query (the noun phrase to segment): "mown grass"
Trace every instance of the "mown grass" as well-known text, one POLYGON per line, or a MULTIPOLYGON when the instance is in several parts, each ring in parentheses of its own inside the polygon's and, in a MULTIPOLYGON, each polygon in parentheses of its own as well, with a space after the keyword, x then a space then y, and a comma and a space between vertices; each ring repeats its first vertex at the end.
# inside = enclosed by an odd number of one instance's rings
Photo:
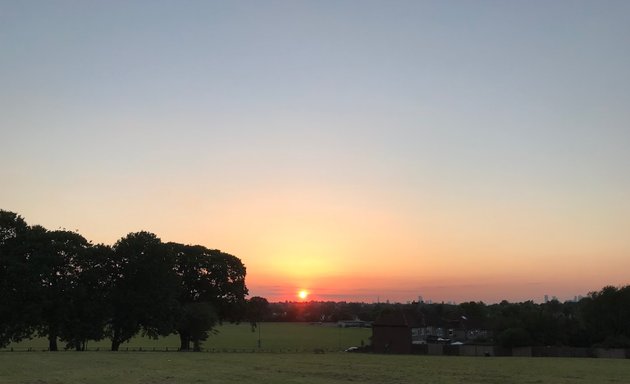
MULTIPOLYGON (((372 330, 368 328, 340 328, 333 325, 312 325, 308 323, 263 323, 260 326, 261 344, 263 350, 280 351, 311 351, 315 349, 323 349, 329 351, 336 351, 343 350, 351 346, 360 346, 362 341, 368 345, 372 330)), ((245 350, 258 349, 257 344, 259 334, 257 328, 253 333, 248 322, 239 324, 225 324, 217 328, 218 333, 211 335, 203 345, 204 349, 215 350, 245 350)), ((140 336, 133 339, 128 343, 121 345, 121 350, 136 350, 140 348, 144 350, 166 350, 176 350, 180 344, 177 334, 171 336, 155 339, 140 336)), ((48 349, 48 341, 42 337, 9 345, 5 350, 13 349, 19 351, 31 349, 35 351, 40 351, 48 349)), ((88 350, 108 350, 111 344, 107 339, 97 342, 88 342, 88 350)), ((65 344, 60 343, 60 350, 65 344)))
POLYGON ((0 384, 121 383, 142 384, 207 383, 303 383, 432 383, 444 384, 467 383, 554 383, 630 383, 630 365, 627 360, 551 358, 423 356, 384 355, 335 352, 315 355, 314 349, 337 351, 369 341, 370 329, 310 325, 305 323, 263 323, 261 330, 263 351, 273 351, 282 353, 261 352, 257 347, 258 332, 252 332, 249 324, 227 324, 219 327, 219 333, 211 337, 203 346, 209 351, 248 351, 239 353, 187 353, 175 352, 179 344, 177 335, 155 340, 139 337, 122 346, 121 352, 108 352, 109 344, 106 340, 88 345, 92 352, 40 352, 48 347, 45 339, 35 339, 12 345, 0 353, 0 384), (172 352, 137 352, 141 347, 144 351, 163 350, 168 347, 172 352), (18 352, 30 348, 38 352, 18 352), (16 352, 9 353, 11 346, 16 352), (127 348, 136 352, 125 352, 127 348))
POLYGON ((193 353, 167 352, 1 352, 0 357, 0 382, 4 384, 119 383, 139 384, 208 383, 247 383, 266 384, 299 383, 303 384, 336 383, 441 383, 445 384, 466 383, 500 384, 507 383, 547 383, 551 384, 576 383, 592 384, 603 383, 630 383, 630 364, 625 360, 562 358, 522 358, 508 357, 502 358, 352 354, 339 352, 322 354, 302 353, 193 353))

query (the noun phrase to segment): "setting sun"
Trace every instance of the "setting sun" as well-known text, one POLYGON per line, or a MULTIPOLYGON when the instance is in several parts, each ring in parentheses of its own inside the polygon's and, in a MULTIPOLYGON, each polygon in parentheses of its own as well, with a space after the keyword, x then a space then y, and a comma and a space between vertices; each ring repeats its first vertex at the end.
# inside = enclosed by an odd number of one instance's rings
POLYGON ((305 290, 300 290, 298 293, 298 297, 303 300, 307 298, 309 293, 305 290))

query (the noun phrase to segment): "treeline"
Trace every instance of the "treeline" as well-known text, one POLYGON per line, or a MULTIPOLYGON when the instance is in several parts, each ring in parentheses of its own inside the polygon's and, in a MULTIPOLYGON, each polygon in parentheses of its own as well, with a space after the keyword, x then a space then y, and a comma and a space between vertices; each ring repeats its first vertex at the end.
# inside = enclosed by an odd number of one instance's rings
POLYGON ((490 331, 488 342, 505 347, 538 346, 607 347, 630 347, 630 285, 620 288, 608 286, 598 292, 594 292, 577 302, 569 301, 562 303, 556 300, 538 304, 531 301, 516 303, 502 302, 498 304, 489 305, 479 302, 469 302, 454 306, 436 305, 431 306, 423 305, 418 309, 425 315, 427 323, 439 322, 440 319, 452 320, 442 324, 446 325, 459 318, 461 324, 468 329, 484 329, 490 331))
POLYGON ((352 320, 374 321, 381 312, 399 307, 408 312, 415 313, 424 324, 435 328, 469 330, 486 330, 474 342, 500 345, 506 347, 532 346, 619 347, 630 347, 630 286, 618 287, 608 286, 597 292, 593 292, 578 302, 561 302, 554 300, 539 305, 531 301, 516 303, 504 301, 498 304, 487 305, 482 302, 468 302, 457 305, 451 304, 431 304, 414 302, 409 304, 325 302, 290 302, 270 303, 264 317, 265 321, 306 321, 310 322, 352 320))
POLYGON ((239 258, 226 253, 196 245, 186 245, 170 242, 165 244, 154 234, 147 232, 130 233, 111 246, 101 244, 93 245, 78 233, 64 230, 51 231, 41 226, 30 226, 16 213, 0 210, 0 347, 34 336, 48 337, 50 351, 58 351, 58 340, 65 343, 65 347, 84 351, 88 340, 111 339, 111 350, 117 351, 120 345, 140 333, 154 338, 177 333, 181 339, 181 350, 198 349, 215 325, 224 320, 237 320, 244 315, 247 291, 245 283, 246 270, 239 258))
POLYGON ((111 246, 91 243, 76 232, 61 230, 50 231, 38 225, 30 226, 16 213, 0 210, 0 348, 33 336, 48 337, 50 351, 58 350, 58 341, 65 343, 65 348, 85 350, 87 341, 109 339, 113 350, 140 333, 154 338, 178 333, 182 350, 198 349, 216 325, 223 321, 249 320, 253 328, 261 321, 291 321, 324 322, 359 319, 373 322, 381 312, 397 308, 416 313, 425 325, 444 329, 485 330, 475 342, 496 344, 508 347, 527 346, 630 347, 630 287, 606 287, 576 302, 561 303, 556 300, 541 304, 532 302, 487 304, 480 302, 470 302, 457 305, 417 303, 403 304, 340 302, 289 302, 269 303, 264 298, 256 297, 246 300, 245 267, 237 257, 198 245, 185 245, 171 242, 165 243, 150 232, 130 233, 111 246))

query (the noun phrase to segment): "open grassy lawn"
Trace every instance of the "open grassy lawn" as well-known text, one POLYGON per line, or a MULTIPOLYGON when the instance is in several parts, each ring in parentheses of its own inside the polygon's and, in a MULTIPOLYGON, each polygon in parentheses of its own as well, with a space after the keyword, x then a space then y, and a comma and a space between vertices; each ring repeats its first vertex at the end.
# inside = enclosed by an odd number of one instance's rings
MULTIPOLYGON (((284 351, 289 350, 311 351, 316 348, 332 351, 343 350, 351 346, 360 346, 362 340, 368 345, 371 334, 371 328, 340 328, 334 325, 311 325, 307 323, 261 323, 262 350, 284 351)), ((225 324, 217 328, 218 333, 211 336, 202 346, 206 349, 225 350, 257 349, 258 331, 252 332, 249 323, 225 324)), ((121 345, 121 350, 142 348, 143 350, 162 349, 176 350, 180 344, 177 334, 155 340, 144 337, 136 337, 129 342, 121 345)), ((46 339, 36 338, 9 345, 6 349, 25 350, 29 348, 40 351, 47 349, 48 343, 46 339)), ((88 342, 88 349, 93 350, 97 348, 102 351, 110 349, 110 343, 107 339, 99 342, 88 342)), ((64 343, 59 342, 59 348, 63 349, 64 343)))
POLYGON ((12 352, 1 352, 0 357, 0 384, 35 384, 88 383, 94 384, 127 383, 131 384, 216 383, 254 383, 258 384, 303 383, 462 383, 552 383, 630 383, 630 365, 627 360, 547 358, 514 358, 407 356, 336 353, 317 354, 309 353, 191 353, 169 352, 12 352))
POLYGON ((141 384, 208 383, 345 383, 349 382, 370 383, 581 383, 630 383, 630 365, 628 360, 494 357, 404 356, 330 352, 323 354, 312 353, 314 349, 337 351, 369 341, 371 329, 311 325, 304 323, 263 323, 261 330, 263 350, 285 353, 257 352, 258 331, 252 333, 249 324, 227 324, 219 328, 219 333, 210 337, 204 346, 207 350, 222 351, 240 350, 249 352, 232 353, 124 352, 130 350, 176 350, 179 345, 177 335, 155 340, 139 337, 121 346, 121 352, 108 352, 109 341, 93 342, 88 346, 93 352, 40 352, 48 347, 45 339, 35 339, 12 345, 0 353, 0 384, 120 383, 141 384), (8 352, 12 346, 15 351, 30 349, 39 352, 8 352))

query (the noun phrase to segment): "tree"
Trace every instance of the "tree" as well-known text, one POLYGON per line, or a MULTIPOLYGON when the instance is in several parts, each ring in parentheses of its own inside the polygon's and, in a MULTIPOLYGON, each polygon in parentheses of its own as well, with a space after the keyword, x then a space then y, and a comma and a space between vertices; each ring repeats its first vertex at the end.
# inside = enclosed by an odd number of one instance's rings
POLYGON ((254 296, 247 301, 247 317, 250 322, 253 330, 255 329, 258 323, 264 321, 268 315, 269 309, 269 303, 267 299, 258 296, 254 296))
POLYGON ((217 324, 219 320, 213 306, 207 302, 190 302, 182 305, 181 310, 181 315, 177 324, 177 328, 180 335, 181 346, 179 350, 186 351, 190 350, 190 342, 193 342, 193 351, 201 351, 201 342, 206 341, 210 333, 217 324))
POLYGON ((212 250, 199 245, 186 245, 175 243, 168 243, 169 248, 175 256, 175 270, 179 280, 178 299, 180 309, 177 324, 177 331, 180 336, 181 350, 190 350, 190 343, 193 342, 195 349, 199 350, 201 341, 206 340, 216 321, 235 320, 239 318, 247 291, 245 284, 245 268, 239 259, 233 256, 217 250, 212 250))
POLYGON ((501 346, 507 348, 519 347, 531 345, 531 341, 529 333, 524 329, 519 327, 517 328, 509 328, 501 332, 498 336, 498 340, 501 346))
POLYGON ((580 302, 588 335, 592 336, 591 343, 607 347, 625 347, 630 346, 630 286, 618 288, 613 286, 608 286, 603 288, 598 292, 591 292, 588 297, 580 302))
POLYGON ((212 302, 217 311, 220 321, 239 321, 243 316, 245 297, 248 292, 245 284, 246 270, 240 259, 230 254, 225 253, 218 250, 210 250, 210 258, 206 259, 207 263, 203 277, 208 289, 206 290, 207 299, 212 302))
POLYGON ((36 299, 36 294, 26 296, 31 289, 23 277, 28 271, 23 252, 25 236, 28 231, 28 225, 22 217, 13 212, 0 210, 0 347, 4 347, 11 342, 16 342, 28 337, 33 333, 33 320, 27 310, 30 306, 24 299, 36 299))
POLYGON ((487 306, 482 302, 471 302, 473 301, 459 304, 460 309, 462 313, 464 317, 465 315, 467 327, 473 329, 487 329, 487 306))
POLYGON ((67 322, 71 304, 73 287, 78 279, 79 270, 77 266, 78 259, 82 257, 89 247, 87 240, 77 233, 63 230, 53 231, 48 231, 41 226, 31 228, 29 236, 29 264, 31 273, 32 283, 37 290, 38 296, 39 314, 38 335, 48 337, 50 351, 58 351, 57 340, 63 324, 67 322))
POLYGON ((112 277, 112 248, 105 245, 97 245, 91 247, 77 257, 75 264, 79 272, 70 292, 71 301, 67 309, 67 320, 63 323, 59 333, 60 339, 66 342, 66 348, 74 348, 79 351, 85 351, 88 340, 102 340, 105 336, 105 327, 111 313, 110 294, 113 284, 112 277))
POLYGON ((19 215, 13 212, 2 210, 0 208, 0 251, 6 251, 11 244, 11 243, 20 237, 28 230, 28 226, 25 220, 19 215))
POLYGON ((120 344, 130 339, 142 330, 144 334, 155 338, 161 335, 167 335, 173 332, 175 325, 177 310, 177 277, 174 272, 174 259, 173 255, 157 236, 148 232, 138 232, 129 234, 118 241, 113 247, 113 262, 111 271, 112 291, 109 299, 112 312, 107 328, 107 333, 112 342, 111 348, 114 352, 119 349, 120 344))
POLYGON ((261 332, 261 327, 260 323, 268 316, 269 306, 269 302, 264 297, 254 296, 248 300, 247 305, 247 316, 251 325, 251 329, 253 333, 258 327, 258 348, 262 347, 261 332))

